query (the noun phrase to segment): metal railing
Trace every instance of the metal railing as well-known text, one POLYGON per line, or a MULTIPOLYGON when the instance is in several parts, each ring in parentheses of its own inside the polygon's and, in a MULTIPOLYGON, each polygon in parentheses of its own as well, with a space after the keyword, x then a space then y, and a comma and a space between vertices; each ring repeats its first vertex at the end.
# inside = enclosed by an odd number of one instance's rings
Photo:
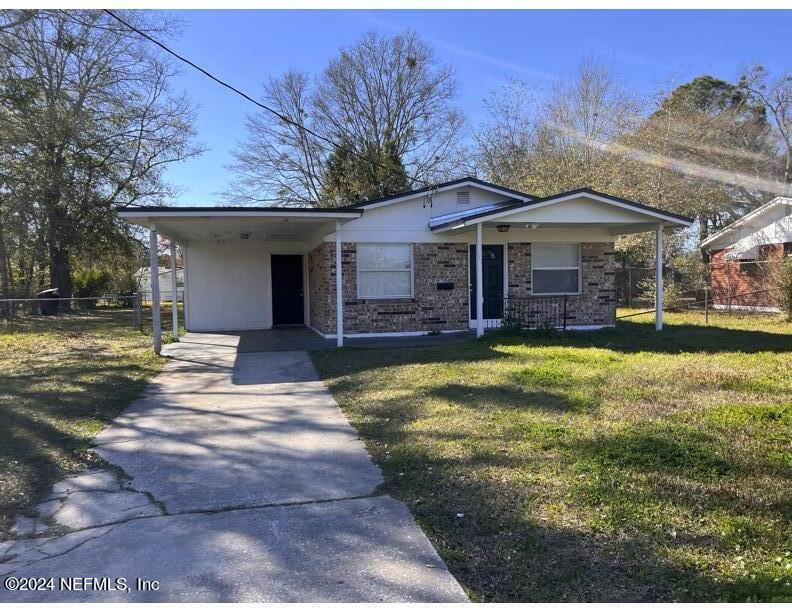
POLYGON ((542 296, 495 298, 484 300, 484 329, 502 329, 525 330, 550 329, 566 329, 570 318, 568 311, 568 296, 542 296))

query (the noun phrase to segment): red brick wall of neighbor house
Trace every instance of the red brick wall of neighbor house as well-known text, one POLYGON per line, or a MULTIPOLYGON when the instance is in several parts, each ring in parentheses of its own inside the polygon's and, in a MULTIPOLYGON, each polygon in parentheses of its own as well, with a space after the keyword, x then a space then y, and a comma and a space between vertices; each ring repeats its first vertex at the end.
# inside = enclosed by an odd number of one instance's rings
POLYGON ((761 263, 743 262, 727 259, 728 249, 714 252, 711 257, 710 283, 713 303, 719 305, 728 305, 728 295, 738 295, 741 297, 731 298, 731 304, 737 306, 778 307, 779 303, 774 292, 765 290, 774 286, 774 277, 783 256, 783 244, 769 244, 759 246, 756 260, 761 263), (751 295, 739 295, 747 293, 751 295))
MULTIPOLYGON (((469 308, 468 261, 468 245, 463 243, 420 243, 414 245, 413 257, 414 261, 415 297, 411 299, 361 300, 357 299, 356 247, 354 243, 342 243, 343 290, 346 333, 364 333, 418 331, 443 331, 467 329, 469 308), (437 283, 453 283, 453 290, 437 290, 437 283)), ((613 243, 583 243, 582 248, 582 292, 580 296, 569 296, 567 300, 568 325, 611 325, 615 323, 616 298, 615 285, 615 263, 613 243)), ((309 254, 309 293, 311 326, 324 333, 335 333, 335 243, 322 243, 309 254)), ((530 297, 531 283, 530 243, 509 243, 508 256, 509 295, 515 297, 530 297)))

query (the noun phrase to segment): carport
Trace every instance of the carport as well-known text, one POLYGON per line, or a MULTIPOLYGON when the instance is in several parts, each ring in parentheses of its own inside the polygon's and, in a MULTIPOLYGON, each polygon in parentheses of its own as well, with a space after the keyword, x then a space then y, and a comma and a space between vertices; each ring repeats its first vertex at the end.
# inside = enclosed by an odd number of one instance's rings
MULTIPOLYGON (((344 223, 360 217, 362 210, 314 208, 287 209, 278 207, 179 207, 144 206, 118 209, 119 217, 148 229, 152 288, 152 312, 155 352, 161 350, 161 314, 159 278, 157 273, 160 236, 167 238, 175 285, 176 247, 180 246, 183 253, 184 279, 184 322, 187 329, 197 331, 231 331, 269 329, 278 325, 300 325, 309 321, 309 276, 307 254, 329 234, 335 233, 336 270, 337 345, 343 345, 341 242, 338 230, 344 223)), ((173 307, 173 335, 178 337, 178 309, 173 307)))

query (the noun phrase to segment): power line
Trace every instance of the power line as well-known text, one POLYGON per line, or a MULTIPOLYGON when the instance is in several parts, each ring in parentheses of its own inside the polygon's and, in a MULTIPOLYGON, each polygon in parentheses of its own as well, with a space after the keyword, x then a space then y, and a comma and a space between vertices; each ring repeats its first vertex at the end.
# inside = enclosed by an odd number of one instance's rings
MULTIPOLYGON (((302 124, 293 120, 267 105, 259 101, 198 65, 187 58, 174 51, 161 42, 145 32, 135 27, 109 9, 101 9, 107 14, 130 30, 154 44, 169 54, 192 67, 220 85, 230 90, 259 107, 273 114, 283 121, 307 133, 339 150, 392 172, 391 168, 380 162, 370 159, 365 156, 339 144, 331 139, 321 135, 302 124)), ((401 174, 415 183, 420 183, 427 187, 432 187, 431 183, 410 175, 402 171, 401 174)))

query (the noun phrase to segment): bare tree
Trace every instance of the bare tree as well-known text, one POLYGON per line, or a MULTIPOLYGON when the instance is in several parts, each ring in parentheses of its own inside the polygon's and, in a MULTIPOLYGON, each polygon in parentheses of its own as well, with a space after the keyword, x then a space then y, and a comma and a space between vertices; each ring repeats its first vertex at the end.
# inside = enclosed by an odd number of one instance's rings
MULTIPOLYGON (((452 103, 456 95, 456 85, 452 68, 440 64, 432 48, 412 31, 392 37, 370 32, 349 47, 343 48, 313 82, 304 73, 292 72, 267 82, 264 89, 265 100, 286 116, 309 127, 326 139, 350 149, 353 157, 366 158, 374 153, 395 162, 394 170, 420 180, 434 179, 444 168, 445 160, 458 143, 463 127, 462 116, 452 103)), ((312 137, 296 127, 284 123, 270 113, 262 112, 248 119, 249 137, 235 152, 236 162, 230 167, 238 174, 229 193, 238 202, 264 201, 304 205, 320 203, 333 206, 336 202, 324 192, 326 163, 335 148, 312 137)), ((333 167, 360 168, 360 164, 337 164, 333 167)))
POLYGON ((484 102, 484 106, 489 115, 489 121, 480 127, 474 135, 477 151, 476 155, 478 170, 492 182, 505 185, 520 186, 528 184, 532 165, 532 157, 537 145, 538 119, 537 114, 538 98, 535 88, 524 81, 516 79, 510 79, 501 87, 491 92, 484 102))
POLYGON ((739 77, 739 85, 752 100, 763 105, 767 112, 777 138, 780 156, 783 160, 782 181, 787 184, 784 192, 788 195, 792 194, 792 74, 787 72, 774 79, 769 74, 763 66, 756 66, 739 77))
MULTIPOLYGON (((235 181, 230 194, 238 203, 260 204, 313 205, 322 197, 323 183, 322 171, 329 152, 329 145, 293 124, 281 120, 268 113, 261 113, 247 117, 248 139, 234 151, 235 162, 228 167, 235 173, 235 181)), ((264 85, 264 100, 268 105, 295 123, 314 130, 316 123, 309 113, 311 106, 311 84, 307 74, 290 70, 281 77, 271 79, 264 85)))
MULTIPOLYGON (((49 283, 67 297, 71 294, 71 254, 86 242, 106 240, 122 228, 111 209, 113 205, 155 201, 173 192, 163 179, 163 169, 170 164, 198 154, 200 149, 192 144, 194 112, 185 96, 171 94, 167 86, 174 72, 168 63, 152 51, 148 44, 100 11, 71 11, 41 10, 33 17, 0 32, 2 105, 3 155, 15 162, 5 180, 7 194, 5 206, 34 206, 48 254, 49 283)), ((162 17, 130 12, 124 16, 142 30, 167 36, 174 26, 162 17)))
POLYGON ((0 30, 8 29, 16 27, 30 20, 36 15, 37 11, 26 9, 22 10, 16 9, 2 9, 0 12, 0 30))
POLYGON ((487 104, 491 118, 477 133, 479 156, 486 177, 539 196, 584 186, 605 190, 611 185, 614 169, 611 157, 602 147, 602 142, 607 142, 627 132, 637 124, 641 105, 623 86, 610 65, 596 58, 587 58, 569 75, 558 79, 547 93, 521 82, 511 82, 490 97, 487 104))

